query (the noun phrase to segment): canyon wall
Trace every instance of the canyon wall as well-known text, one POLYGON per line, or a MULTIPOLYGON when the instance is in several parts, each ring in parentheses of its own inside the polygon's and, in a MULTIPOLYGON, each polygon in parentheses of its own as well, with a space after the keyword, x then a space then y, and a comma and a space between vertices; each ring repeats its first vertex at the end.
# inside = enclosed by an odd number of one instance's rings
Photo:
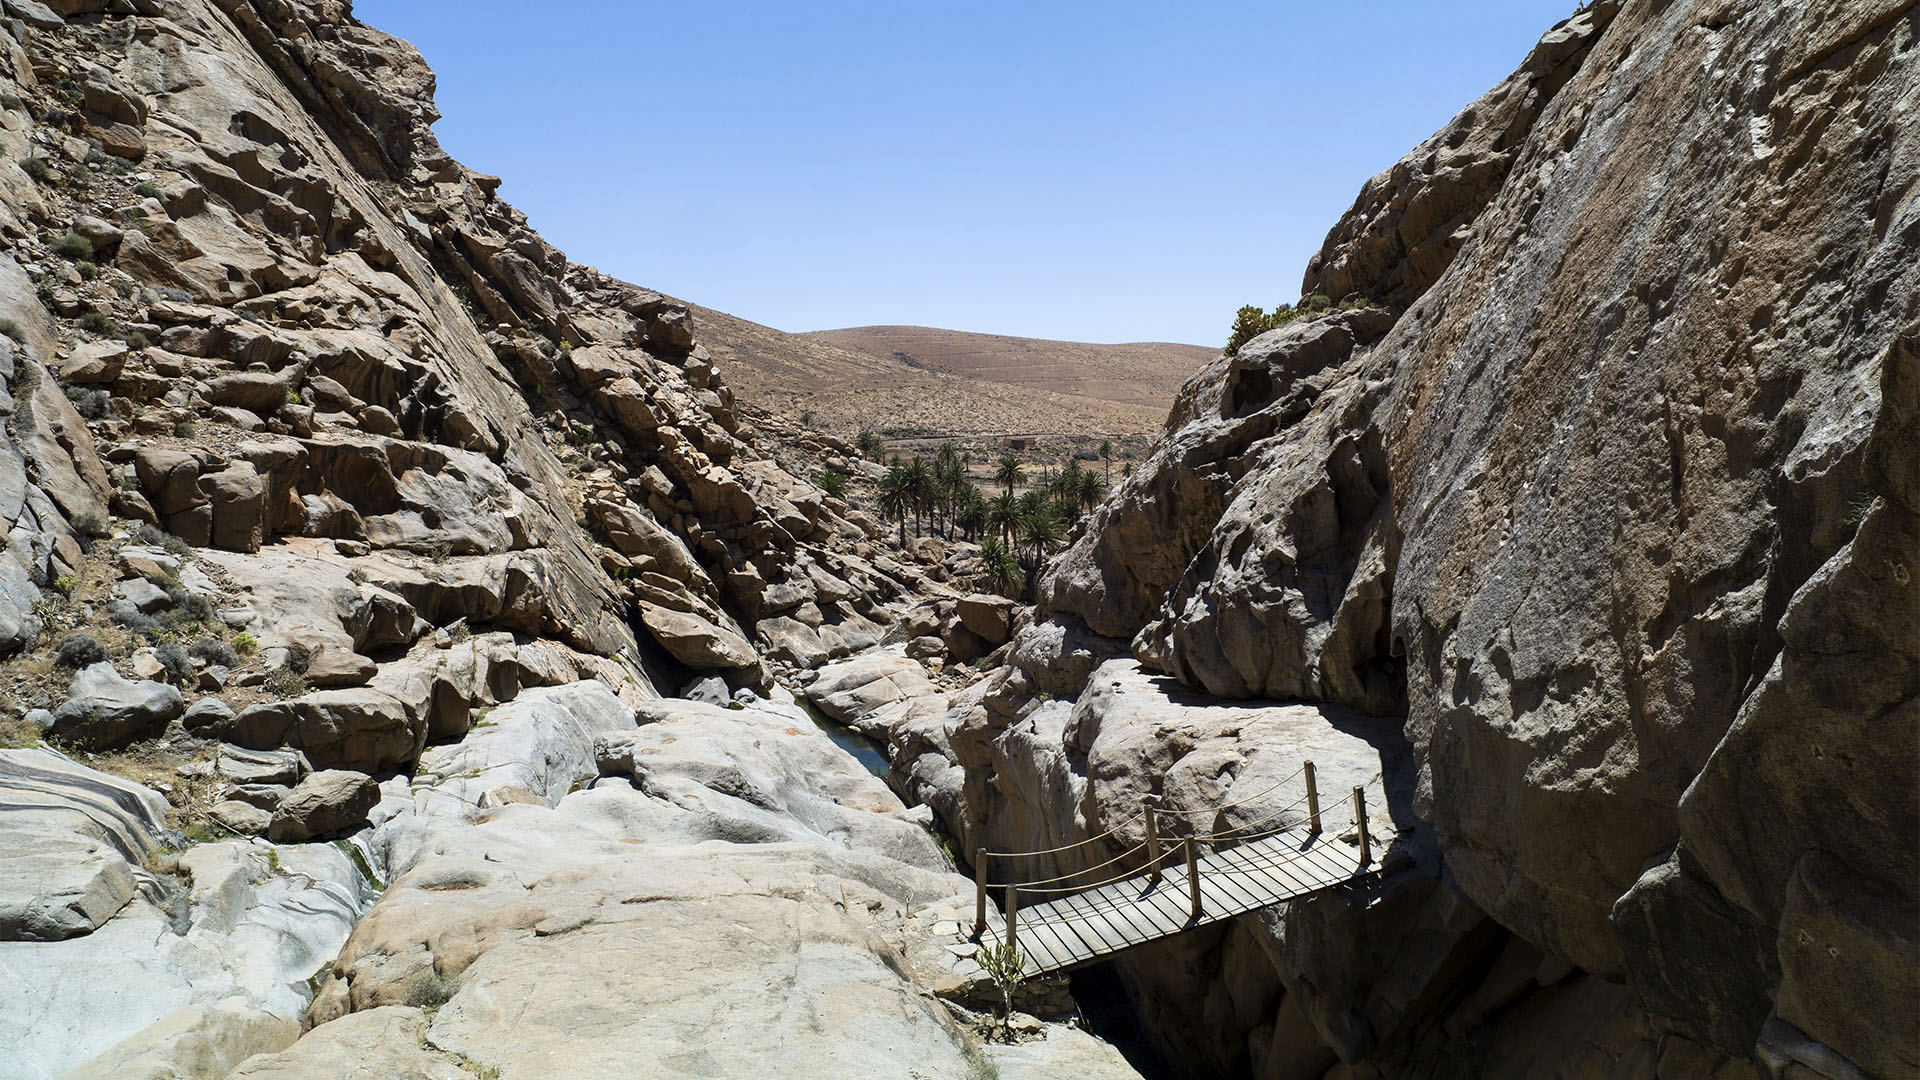
POLYGON ((1132 812, 1142 791, 1232 796, 1282 747, 1240 731, 1229 751, 1178 740, 1184 700, 1288 699, 1390 720, 1410 756, 1399 869, 1382 896, 1313 901, 1134 953, 1120 962, 1143 1006, 1198 1075, 1526 1075, 1553 1062, 1563 1075, 1908 1075, 1920 1066, 1915 1000, 1920 665, 1916 429, 1920 387, 1920 140, 1910 119, 1920 102, 1920 12, 1892 0, 1813 0, 1787 4, 1638 0, 1597 4, 1550 31, 1515 74, 1365 188, 1309 266, 1302 290, 1334 305, 1260 336, 1190 379, 1153 457, 1132 472, 1042 581, 1039 606, 1005 667, 947 714, 901 734, 915 788, 974 846, 1034 848, 1095 836, 1132 812), (1116 713, 1100 684, 1122 663, 1159 675, 1161 753, 1114 757, 1142 723, 1116 713), (1026 703, 1036 693, 1077 702, 1064 725, 1026 703))

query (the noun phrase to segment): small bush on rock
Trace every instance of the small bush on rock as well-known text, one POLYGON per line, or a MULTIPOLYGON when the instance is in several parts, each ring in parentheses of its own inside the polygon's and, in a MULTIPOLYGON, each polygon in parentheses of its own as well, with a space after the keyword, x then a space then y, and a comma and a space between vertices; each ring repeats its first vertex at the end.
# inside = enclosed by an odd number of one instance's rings
POLYGON ((45 184, 54 182, 58 175, 56 171, 48 159, 36 156, 26 159, 22 164, 23 169, 36 183, 45 184))
POLYGON ((156 659, 165 671, 167 681, 177 684, 184 684, 193 676, 195 668, 187 652, 177 644, 165 644, 156 651, 156 659))
POLYGON ((86 537, 98 539, 108 535, 108 525, 99 513, 91 511, 82 511, 74 516, 71 521, 71 526, 76 533, 86 537))
POLYGON ((171 613, 175 622, 200 621, 210 618, 213 612, 211 601, 206 597, 189 591, 177 584, 169 584, 165 590, 172 605, 171 613))
POLYGON ((436 1010, 452 999, 458 991, 460 984, 460 977, 443 975, 435 971, 429 970, 420 973, 411 978, 406 985, 405 1004, 427 1010, 436 1010))
POLYGON ((231 641, 232 648, 240 656, 250 656, 257 652, 258 646, 257 640, 253 634, 244 631, 235 635, 231 641))
POLYGON ((202 636, 195 640, 187 652, 195 659, 203 660, 210 665, 233 667, 238 663, 238 656, 234 647, 211 636, 202 636))
POLYGON ((299 697, 305 694, 309 688, 304 675, 287 667, 278 667, 268 673, 262 687, 265 693, 276 698, 286 699, 299 697))
POLYGON ((23 327, 16 320, 10 319, 0 319, 0 333, 17 343, 25 343, 27 335, 23 327))
POLYGON ((105 645, 91 636, 81 633, 67 634, 54 649, 54 662, 57 666, 75 669, 83 668, 109 659, 109 653, 105 645))
POLYGON ((91 420, 104 419, 110 410, 110 394, 106 391, 94 388, 76 387, 68 387, 65 394, 74 405, 76 410, 83 418, 91 420))
POLYGON ((82 260, 90 258, 93 253, 93 244, 85 237, 70 231, 55 243, 54 249, 57 254, 70 260, 82 260))
POLYGON ((111 318, 100 312, 89 312, 76 320, 76 325, 82 330, 98 335, 110 335, 116 332, 116 326, 111 318))
POLYGON ((135 185, 132 190, 134 194, 143 198, 159 198, 163 196, 163 191, 156 185, 150 182, 142 182, 135 185))

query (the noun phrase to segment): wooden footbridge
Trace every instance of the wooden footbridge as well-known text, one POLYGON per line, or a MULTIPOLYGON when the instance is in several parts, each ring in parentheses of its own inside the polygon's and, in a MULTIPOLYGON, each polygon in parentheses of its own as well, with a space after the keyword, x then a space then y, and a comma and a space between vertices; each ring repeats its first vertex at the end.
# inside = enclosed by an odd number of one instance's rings
POLYGON ((976 916, 972 937, 985 950, 1016 946, 1026 976, 1071 969, 1138 945, 1279 903, 1338 888, 1370 872, 1373 861, 1365 792, 1380 776, 1351 790, 1352 829, 1337 837, 1325 834, 1313 763, 1307 761, 1296 773, 1258 795, 1223 805, 1170 810, 1149 796, 1138 814, 1100 834, 1074 844, 1030 852, 975 852, 976 916), (1134 824, 1142 822, 1144 839, 1119 854, 1077 871, 1034 879, 990 881, 997 869, 1004 873, 1098 857, 1103 841, 1115 846, 1134 824), (1304 780, 1305 794, 1276 810, 1263 809, 1265 803, 1296 780, 1304 780), (990 921, 990 891, 1004 897, 1003 918, 990 921), (1251 813, 1260 816, 1237 826, 1225 823, 1251 813))

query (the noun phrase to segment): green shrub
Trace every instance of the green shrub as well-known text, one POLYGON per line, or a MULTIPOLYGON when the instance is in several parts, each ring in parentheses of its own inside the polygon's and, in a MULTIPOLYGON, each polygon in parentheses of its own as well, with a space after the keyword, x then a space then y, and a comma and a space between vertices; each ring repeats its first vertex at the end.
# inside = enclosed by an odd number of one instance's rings
POLYGON ((824 493, 833 498, 845 500, 848 488, 848 477, 832 469, 827 469, 818 474, 816 478, 816 484, 824 493))
POLYGON ((57 181, 58 174, 48 159, 36 156, 27 158, 22 164, 22 168, 35 182, 43 184, 53 183, 57 181))
POLYGON ((90 258, 94 252, 91 241, 75 232, 69 232, 54 244, 54 249, 57 254, 70 260, 82 260, 90 258))
POLYGON ((84 579, 77 575, 70 574, 56 578, 52 583, 53 588, 62 595, 69 597, 84 584, 84 579))
POLYGON ((258 649, 258 641, 252 633, 243 631, 235 635, 230 642, 233 649, 238 655, 244 657, 253 655, 258 649))
POLYGON ((110 317, 100 312, 89 312, 76 320, 76 325, 82 330, 98 335, 106 335, 113 334, 117 329, 116 325, 110 317))
POLYGON ((98 279, 100 272, 98 265, 90 261, 82 260, 76 263, 76 269, 83 281, 93 281, 98 279))
POLYGON ((70 524, 77 534, 96 539, 106 537, 109 531, 107 521, 99 514, 92 511, 82 511, 72 518, 70 524))
POLYGON ((0 333, 18 343, 25 343, 27 335, 25 329, 14 319, 0 319, 0 333))
POLYGON ((305 676, 289 667, 278 667, 269 672, 263 685, 263 691, 272 696, 283 699, 300 697, 308 692, 308 684, 305 676))
POLYGON ((1259 307, 1251 305, 1241 307, 1237 312, 1224 353, 1229 356, 1235 356, 1240 348, 1255 337, 1294 320, 1303 314, 1303 310, 1283 304, 1278 306, 1269 314, 1259 307))
POLYGON ((163 197, 163 191, 156 185, 150 182, 142 182, 135 185, 132 190, 134 194, 143 198, 159 198, 163 197))
POLYGON ((191 421, 180 421, 175 425, 174 432, 175 436, 181 438, 192 438, 196 433, 196 425, 191 421))

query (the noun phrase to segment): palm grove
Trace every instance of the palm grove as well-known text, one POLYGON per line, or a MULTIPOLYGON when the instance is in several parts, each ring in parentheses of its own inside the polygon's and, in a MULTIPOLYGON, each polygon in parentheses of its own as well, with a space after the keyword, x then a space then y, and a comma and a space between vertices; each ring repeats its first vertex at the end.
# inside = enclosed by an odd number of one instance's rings
MULTIPOLYGON (((1049 555, 1066 542, 1075 525, 1105 498, 1110 480, 1070 458, 1062 469, 1042 471, 1027 490, 1015 492, 1028 477, 1027 464, 1008 454, 995 461, 991 476, 997 490, 984 494, 971 475, 972 458, 950 442, 942 444, 932 458, 893 456, 878 482, 874 506, 883 518, 898 525, 900 545, 906 546, 909 526, 917 536, 930 534, 979 542, 984 586, 1003 595, 1031 597, 1039 571, 1049 555)), ((821 488, 834 497, 845 498, 848 482, 845 476, 828 470, 818 478, 821 488)), ((856 445, 863 456, 877 461, 883 452, 878 437, 864 431, 856 445)), ((1099 452, 1110 474, 1114 450, 1111 442, 1103 442, 1099 452)))

